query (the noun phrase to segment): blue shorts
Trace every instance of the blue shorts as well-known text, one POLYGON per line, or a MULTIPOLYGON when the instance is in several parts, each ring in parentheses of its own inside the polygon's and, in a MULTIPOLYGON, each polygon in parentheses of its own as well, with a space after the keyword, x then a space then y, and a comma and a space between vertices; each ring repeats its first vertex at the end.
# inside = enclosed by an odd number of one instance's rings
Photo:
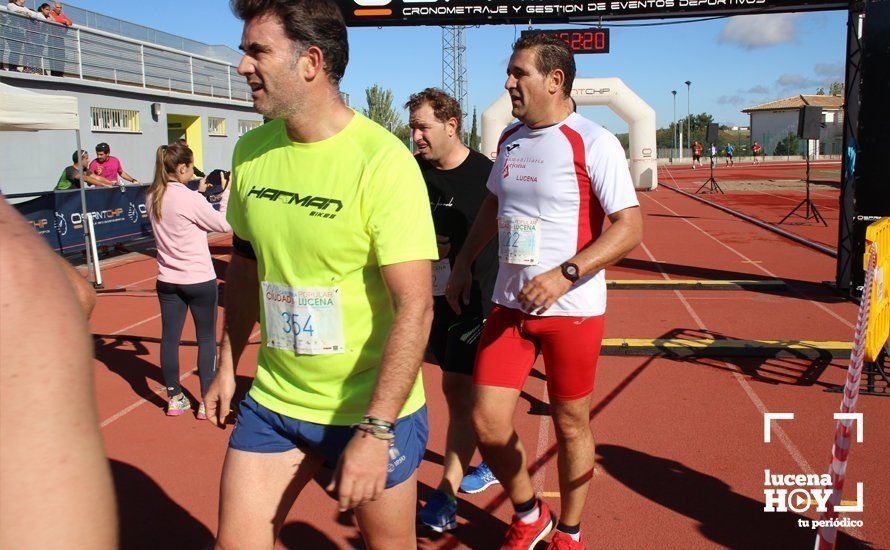
MULTIPOLYGON (((322 456, 326 467, 333 469, 343 451, 356 431, 349 426, 325 425, 299 420, 274 412, 257 402, 248 394, 239 406, 236 426, 230 438, 229 447, 240 451, 262 453, 277 453, 289 451, 296 448, 322 456)), ((423 459, 429 434, 426 405, 415 412, 398 420, 395 429, 395 448, 399 453, 389 461, 386 488, 396 486, 411 477, 423 459)))

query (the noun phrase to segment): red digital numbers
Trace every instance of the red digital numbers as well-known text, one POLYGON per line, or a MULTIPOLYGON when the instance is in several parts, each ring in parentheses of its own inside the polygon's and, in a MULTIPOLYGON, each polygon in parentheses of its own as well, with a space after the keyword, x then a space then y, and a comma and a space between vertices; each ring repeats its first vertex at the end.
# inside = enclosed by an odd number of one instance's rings
POLYGON ((608 35, 606 30, 574 30, 572 31, 555 31, 551 35, 566 42, 573 52, 587 53, 608 51, 608 35))

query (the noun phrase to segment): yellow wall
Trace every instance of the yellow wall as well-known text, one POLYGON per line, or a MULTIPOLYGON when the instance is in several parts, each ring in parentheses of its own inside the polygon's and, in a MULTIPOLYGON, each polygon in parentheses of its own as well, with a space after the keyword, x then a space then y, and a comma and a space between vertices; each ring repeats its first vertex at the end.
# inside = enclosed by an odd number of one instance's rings
POLYGON ((195 165, 203 170, 204 164, 203 165, 202 125, 202 118, 199 116, 172 114, 167 114, 168 132, 168 136, 171 140, 179 138, 175 134, 181 135, 184 131, 184 136, 195 157, 195 165), (170 123, 178 123, 181 125, 176 128, 169 128, 170 123))

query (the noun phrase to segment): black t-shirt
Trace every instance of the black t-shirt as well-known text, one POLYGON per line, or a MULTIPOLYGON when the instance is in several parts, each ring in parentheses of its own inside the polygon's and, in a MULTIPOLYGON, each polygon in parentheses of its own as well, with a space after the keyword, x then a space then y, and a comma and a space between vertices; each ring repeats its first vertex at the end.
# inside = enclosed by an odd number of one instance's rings
MULTIPOLYGON (((449 257, 452 264, 465 241, 483 201, 489 193, 486 185, 493 163, 481 153, 471 150, 466 160, 459 166, 450 170, 438 170, 418 155, 418 162, 427 186, 436 234, 449 237, 451 246, 449 257)), ((487 315, 491 305, 491 299, 498 269, 497 242, 495 238, 483 250, 473 264, 473 294, 481 295, 483 312, 487 315)))

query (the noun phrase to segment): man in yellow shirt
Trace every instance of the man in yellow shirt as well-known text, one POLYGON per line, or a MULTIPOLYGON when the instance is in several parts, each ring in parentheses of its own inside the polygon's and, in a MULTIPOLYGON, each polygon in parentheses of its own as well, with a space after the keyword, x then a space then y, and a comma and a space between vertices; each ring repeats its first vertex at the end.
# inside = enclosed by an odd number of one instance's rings
POLYGON ((340 510, 353 509, 368 548, 410 548, 415 546, 416 469, 422 460, 428 433, 420 368, 432 318, 432 260, 439 258, 423 177, 409 151, 388 131, 341 103, 338 86, 348 59, 347 31, 338 7, 331 1, 235 0, 233 10, 245 23, 241 46, 245 53, 238 69, 250 85, 256 111, 273 120, 241 137, 233 155, 232 189, 227 215, 234 232, 234 254, 226 276, 226 310, 218 373, 206 399, 208 417, 223 427, 235 388, 235 367, 258 317, 263 331, 256 378, 239 411, 222 474, 218 548, 270 547, 298 493, 323 465, 335 470, 328 490, 337 498, 340 510))

